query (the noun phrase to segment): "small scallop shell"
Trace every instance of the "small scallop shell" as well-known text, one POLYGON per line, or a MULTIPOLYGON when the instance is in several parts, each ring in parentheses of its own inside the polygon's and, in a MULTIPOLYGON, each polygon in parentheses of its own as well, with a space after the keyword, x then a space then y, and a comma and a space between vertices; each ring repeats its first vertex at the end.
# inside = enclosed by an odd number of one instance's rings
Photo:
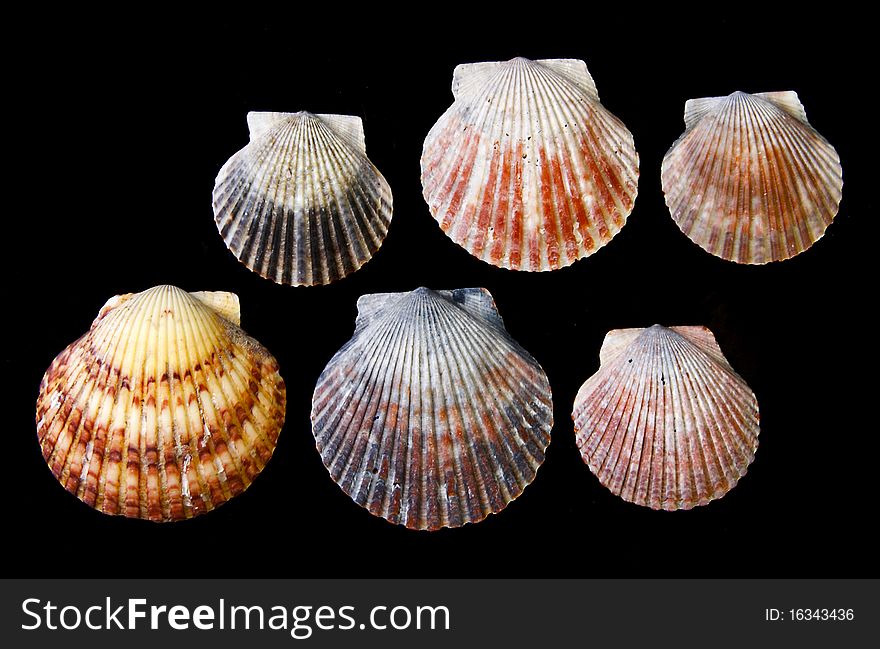
POLYGON ((454 102, 427 135, 421 160, 423 194, 431 212, 446 234, 477 258, 503 268, 532 271, 554 270, 565 267, 603 247, 624 226, 637 194, 638 157, 631 134, 621 122, 600 104, 597 89, 583 61, 571 59, 532 60, 517 58, 510 61, 460 65, 454 70, 453 87, 454 102))
POLYGON ((362 120, 358 117, 335 115, 314 115, 308 112, 290 113, 252 112, 247 115, 251 141, 224 164, 216 179, 213 195, 215 221, 228 249, 248 268, 277 283, 297 286, 327 284, 350 274, 366 263, 379 248, 386 235, 392 214, 392 196, 388 183, 366 156, 362 120))
POLYGON ((102 309, 87 333, 57 356, 42 379, 36 413, 38 439, 46 462, 63 486, 87 504, 105 513, 159 521, 179 520, 209 511, 245 490, 270 459, 284 420, 286 392, 276 361, 266 349, 239 329, 238 297, 228 293, 188 293, 172 286, 158 286, 143 292, 112 297, 102 309))
POLYGON ((477 288, 437 291, 421 288, 411 292, 365 295, 358 302, 359 315, 354 336, 331 360, 319 378, 313 398, 312 421, 317 447, 331 476, 350 497, 373 514, 409 528, 434 530, 477 522, 498 511, 522 493, 542 463, 552 427, 552 403, 549 382, 540 365, 507 334, 489 291, 477 288))
POLYGON ((727 260, 748 264, 761 264, 788 259, 806 250, 821 237, 838 212, 842 189, 842 172, 838 152, 807 123, 806 113, 794 91, 750 94, 735 92, 729 96, 689 100, 685 107, 686 131, 673 145, 663 160, 661 175, 667 205, 676 223, 691 240, 710 253, 727 260))
POLYGON ((702 505, 725 495, 746 472, 757 450, 759 429, 758 403, 752 391, 729 365, 708 328, 692 326, 666 328, 655 324, 651 328, 614 330, 607 335, 600 354, 600 369, 581 386, 574 404, 573 417, 577 443, 584 461, 604 486, 625 500, 655 509, 676 510, 702 505))

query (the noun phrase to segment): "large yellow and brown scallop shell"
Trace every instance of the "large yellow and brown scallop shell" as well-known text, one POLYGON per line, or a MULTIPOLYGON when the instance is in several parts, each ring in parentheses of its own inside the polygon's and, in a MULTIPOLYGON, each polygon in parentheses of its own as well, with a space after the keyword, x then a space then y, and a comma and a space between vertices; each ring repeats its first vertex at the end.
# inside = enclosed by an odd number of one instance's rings
POLYGON ((705 250, 723 259, 746 264, 761 264, 788 259, 806 250, 822 236, 838 211, 842 193, 842 173, 839 156, 833 147, 809 125, 804 109, 794 91, 750 94, 737 91, 728 96, 689 100, 685 107, 686 130, 664 157, 661 173, 663 190, 673 219, 690 239, 705 250))
POLYGON ((331 476, 350 497, 373 514, 409 528, 433 530, 481 521, 519 496, 535 476, 549 442, 553 419, 550 385, 540 365, 507 334, 489 291, 477 288, 437 291, 421 288, 411 292, 367 295, 359 298, 357 326, 353 338, 333 357, 319 378, 313 398, 312 421, 317 447, 331 476))
POLYGON ((355 271, 365 264, 379 248, 386 235, 392 214, 392 197, 390 188, 382 175, 366 156, 363 126, 360 117, 337 115, 317 115, 306 112, 293 113, 251 112, 247 116, 251 141, 223 165, 216 179, 213 195, 215 222, 229 250, 249 269, 277 283, 296 286, 328 284, 355 271))
POLYGON ((756 453, 759 431, 758 400, 745 381, 730 368, 710 330, 696 326, 663 327, 656 324, 650 328, 613 330, 607 334, 600 353, 600 369, 581 386, 574 403, 573 416, 577 443, 584 461, 604 486, 624 500, 655 509, 689 509, 726 495, 746 472, 756 453))
POLYGON ((421 160, 423 194, 431 212, 446 234, 477 258, 503 268, 532 271, 552 270, 565 267, 603 247, 623 226, 634 205, 637 190, 638 157, 631 134, 621 122, 601 105, 596 87, 583 61, 571 59, 532 60, 517 58, 510 61, 459 65, 455 70, 452 89, 455 100, 426 137, 421 160))
POLYGON ((85 503, 105 513, 159 521, 181 520, 212 510, 246 489, 270 459, 284 421, 286 392, 275 358, 239 328, 238 297, 228 293, 206 292, 189 293, 172 286, 158 286, 143 292, 114 297, 103 307, 88 332, 58 355, 42 378, 36 412, 38 440, 47 463, 61 484, 85 503))

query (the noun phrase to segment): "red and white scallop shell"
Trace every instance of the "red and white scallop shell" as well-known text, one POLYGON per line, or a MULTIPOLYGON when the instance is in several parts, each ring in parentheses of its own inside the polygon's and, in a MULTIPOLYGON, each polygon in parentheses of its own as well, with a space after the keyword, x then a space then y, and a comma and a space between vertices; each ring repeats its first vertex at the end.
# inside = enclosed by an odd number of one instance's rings
POLYGON ((517 498, 534 478, 549 443, 553 419, 550 385, 540 365, 508 335, 489 292, 479 288, 436 291, 423 288, 411 292, 364 295, 358 302, 359 312, 355 334, 329 362, 316 384, 312 408, 313 433, 323 461, 334 480, 357 503, 389 521, 414 529, 435 530, 483 520, 517 498))
POLYGON ((57 356, 42 379, 36 412, 37 434, 45 460, 60 483, 85 503, 105 513, 159 521, 181 520, 212 510, 247 488, 270 459, 285 418, 286 389, 275 359, 262 346, 239 329, 239 299, 231 293, 203 292, 189 293, 172 286, 158 286, 140 293, 115 296, 103 307, 88 332, 57 356))
POLYGON ((459 65, 454 71, 453 88, 454 102, 435 124, 425 140, 421 162, 423 193, 431 213, 447 235, 477 258, 503 268, 533 271, 553 270, 565 267, 601 248, 623 227, 637 197, 638 157, 631 134, 622 122, 600 105, 597 89, 583 61, 572 59, 531 60, 518 58, 509 61, 459 65))
POLYGON ((317 115, 306 112, 291 113, 251 112, 247 117, 251 141, 228 160, 217 175, 213 195, 215 222, 229 250, 249 269, 277 283, 296 286, 327 284, 356 271, 370 259, 385 238, 392 215, 392 197, 390 188, 382 175, 366 156, 363 126, 360 117, 340 115, 317 115))
POLYGON ((689 100, 685 107, 686 131, 673 145, 663 160, 661 175, 667 205, 676 223, 691 240, 705 250, 724 259, 746 264, 761 264, 788 259, 806 250, 821 237, 838 212, 842 194, 842 172, 839 156, 833 147, 809 125, 804 109, 794 91, 750 94, 737 91, 728 96, 689 100))
POLYGON ((583 459, 604 486, 624 500, 655 509, 689 509, 725 495, 746 472, 756 453, 759 431, 758 403, 751 389, 726 361, 710 329, 696 326, 654 327, 609 331, 600 352, 600 369, 582 385, 574 402, 573 417, 577 444, 583 459))

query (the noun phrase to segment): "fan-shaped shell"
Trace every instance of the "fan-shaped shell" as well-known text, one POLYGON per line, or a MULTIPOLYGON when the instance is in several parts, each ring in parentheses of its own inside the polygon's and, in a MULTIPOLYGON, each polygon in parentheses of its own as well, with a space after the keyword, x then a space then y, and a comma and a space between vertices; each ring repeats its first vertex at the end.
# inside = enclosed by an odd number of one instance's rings
POLYGON ((36 409, 37 433, 44 457, 61 484, 85 503, 105 513, 161 521, 179 520, 209 511, 246 489, 271 457, 284 420, 286 391, 277 363, 268 351, 238 328, 238 299, 230 293, 188 293, 172 286, 158 286, 141 293, 116 296, 104 306, 88 332, 57 356, 43 377, 36 409))
POLYGON ((842 189, 842 172, 838 153, 810 124, 795 92, 750 93, 736 92, 728 96, 689 100, 685 108, 686 130, 664 157, 661 174, 667 206, 680 229, 696 244, 716 256, 739 263, 760 264, 788 259, 806 250, 822 236, 838 211, 842 189))
POLYGON ((623 226, 632 209, 637 191, 638 157, 630 131, 600 104, 597 89, 583 61, 564 59, 532 61, 518 57, 510 61, 458 65, 453 78, 454 103, 435 124, 425 140, 421 161, 423 192, 431 212, 445 233, 478 259, 506 268, 533 271, 553 270, 567 266, 605 245, 623 226))
POLYGON ((602 348, 600 369, 582 385, 575 400, 573 414, 577 445, 585 462, 604 486, 625 500, 655 509, 688 509, 721 497, 735 486, 753 460, 758 445, 759 419, 757 400, 745 381, 732 370, 708 328, 691 326, 667 328, 657 325, 644 329, 626 329, 609 331, 602 348))
POLYGON ((508 335, 490 294, 485 289, 431 290, 423 288, 411 292, 364 295, 358 302, 359 316, 353 338, 333 357, 318 380, 313 399, 312 420, 317 447, 331 476, 351 498, 377 516, 410 528, 433 530, 476 522, 501 509, 522 493, 543 461, 552 426, 552 406, 549 382, 539 364, 508 335))
POLYGON ((361 118, 341 115, 314 115, 308 112, 290 113, 251 112, 247 115, 251 141, 224 165, 216 179, 213 195, 215 221, 228 249, 248 268, 277 283, 297 286, 327 284, 354 272, 369 260, 384 240, 392 214, 392 196, 388 183, 366 156, 361 118))

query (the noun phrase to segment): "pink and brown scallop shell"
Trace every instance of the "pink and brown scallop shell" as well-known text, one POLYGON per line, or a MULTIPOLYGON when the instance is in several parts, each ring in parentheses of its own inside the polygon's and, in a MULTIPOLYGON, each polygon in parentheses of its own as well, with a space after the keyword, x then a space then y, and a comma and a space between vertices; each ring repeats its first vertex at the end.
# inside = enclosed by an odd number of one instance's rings
POLYGON ((698 325, 666 328, 655 324, 651 328, 614 330, 608 333, 600 352, 600 369, 582 385, 574 402, 573 417, 577 444, 585 463, 605 487, 628 502, 663 510, 689 509, 726 495, 746 472, 756 453, 759 431, 758 400, 743 379, 736 374, 725 359, 711 331, 698 325))
POLYGON ((306 112, 293 113, 251 112, 247 117, 251 141, 228 160, 217 175, 213 195, 213 205, 216 224, 229 250, 249 269, 277 283, 296 286, 328 284, 357 270, 377 251, 386 235, 392 215, 392 197, 390 188, 382 175, 366 156, 363 126, 360 117, 337 115, 316 115, 306 112))
POLYGON ((839 156, 833 147, 808 124, 805 111, 794 91, 750 94, 737 91, 728 96, 688 100, 685 107, 686 131, 673 145, 663 160, 661 175, 667 205, 676 223, 691 240, 705 250, 724 259, 746 264, 761 264, 788 259, 806 250, 821 237, 838 212, 842 191, 842 173, 839 156))
POLYGON ((519 57, 510 61, 459 65, 455 70, 452 89, 455 100, 426 137, 421 160, 423 193, 431 213, 447 235, 477 258, 500 267, 531 271, 542 271, 563 268, 603 247, 623 227, 636 199, 638 175, 638 157, 631 134, 622 122, 600 105, 597 89, 583 61, 572 59, 530 60, 519 57))
POLYGON ((375 515, 413 529, 435 530, 483 520, 517 498, 534 478, 549 443, 553 419, 550 385, 540 365, 508 335, 489 292, 478 288, 438 292, 423 288, 411 292, 365 295, 358 302, 359 313, 354 337, 333 357, 318 380, 313 399, 312 424, 318 450, 328 471, 348 496, 375 515))
POLYGON ((239 329, 238 297, 228 293, 206 292, 189 293, 172 286, 158 286, 141 293, 115 296, 103 307, 88 332, 56 357, 42 379, 36 412, 37 434, 44 457, 60 484, 84 502, 104 513, 160 521, 183 520, 213 509, 245 490, 269 461, 284 421, 286 393, 276 360, 262 346, 239 329))

